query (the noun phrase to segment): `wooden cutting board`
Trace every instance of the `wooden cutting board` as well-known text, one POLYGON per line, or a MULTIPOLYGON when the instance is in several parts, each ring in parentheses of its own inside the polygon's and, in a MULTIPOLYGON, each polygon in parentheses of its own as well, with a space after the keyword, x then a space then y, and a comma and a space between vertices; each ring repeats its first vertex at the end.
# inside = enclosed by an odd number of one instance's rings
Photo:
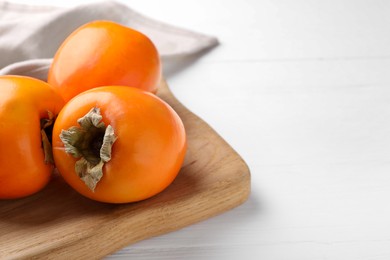
POLYGON ((0 259, 38 258, 43 259, 94 259, 103 257, 135 242, 179 229, 229 210, 243 203, 247 198, 250 192, 250 175, 248 167, 236 152, 214 131, 203 121, 188 110, 176 100, 164 81, 158 95, 168 103, 178 112, 184 123, 188 138, 188 149, 185 161, 177 178, 165 191, 145 201, 130 204, 114 205, 96 202, 83 197, 71 189, 58 175, 54 176, 52 181, 43 191, 27 198, 16 200, 0 200, 0 259))

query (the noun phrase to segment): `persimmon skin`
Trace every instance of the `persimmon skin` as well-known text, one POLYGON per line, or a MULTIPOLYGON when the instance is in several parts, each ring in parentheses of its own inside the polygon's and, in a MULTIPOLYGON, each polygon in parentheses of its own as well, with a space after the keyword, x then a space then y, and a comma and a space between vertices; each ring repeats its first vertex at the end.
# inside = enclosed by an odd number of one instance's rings
POLYGON ((135 87, 155 94, 161 79, 161 63, 158 51, 152 41, 146 36, 140 32, 114 22, 108 21, 93 21, 80 27, 67 37, 55 54, 48 76, 48 83, 56 88, 66 102, 76 95, 86 90, 100 86, 119 85, 135 87))
POLYGON ((44 118, 48 118, 48 110, 54 115, 58 114, 63 104, 61 97, 45 82, 33 78, 18 76, 1 76, 0 79, 0 191, 0 199, 12 199, 24 197, 31 195, 39 191, 46 186, 50 179, 53 168, 52 164, 45 163, 45 159, 42 144, 40 119, 44 118))
POLYGON ((185 130, 180 118, 169 105, 153 94, 132 87, 114 86, 108 86, 91 89, 76 96, 66 104, 58 116, 54 125, 53 134, 53 150, 55 162, 58 170, 68 184, 81 194, 91 199, 103 202, 114 203, 128 203, 143 200, 151 197, 162 191, 171 184, 179 172, 184 159, 187 145, 185 130), (103 167, 103 176, 98 183, 94 191, 91 191, 75 172, 75 164, 78 159, 67 153, 59 136, 62 130, 66 130, 73 126, 78 126, 77 120, 85 115, 93 107, 99 108, 105 125, 112 125, 117 138, 112 147, 112 157, 103 167))

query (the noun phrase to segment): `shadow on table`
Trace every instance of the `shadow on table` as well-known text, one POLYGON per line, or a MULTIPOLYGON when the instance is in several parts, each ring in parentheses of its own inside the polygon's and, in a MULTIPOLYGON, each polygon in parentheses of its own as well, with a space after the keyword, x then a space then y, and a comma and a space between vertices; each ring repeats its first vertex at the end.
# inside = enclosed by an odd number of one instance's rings
POLYGON ((222 214, 172 233, 145 240, 132 245, 126 248, 114 255, 109 256, 105 259, 136 259, 140 260, 147 259, 185 259, 189 260, 196 259, 203 259, 206 255, 208 259, 220 259, 225 256, 229 253, 224 249, 229 248, 229 252, 235 249, 231 248, 232 243, 244 243, 241 238, 245 237, 249 234, 253 234, 253 230, 254 222, 261 222, 264 211, 264 206, 258 193, 252 192, 247 201, 243 204, 229 211, 222 214), (230 244, 226 241, 232 241, 230 244))
POLYGON ((164 57, 162 58, 163 70, 163 74, 165 78, 169 78, 186 69, 195 63, 203 56, 207 54, 212 51, 215 47, 211 47, 211 48, 203 50, 193 54, 187 55, 183 55, 164 57))

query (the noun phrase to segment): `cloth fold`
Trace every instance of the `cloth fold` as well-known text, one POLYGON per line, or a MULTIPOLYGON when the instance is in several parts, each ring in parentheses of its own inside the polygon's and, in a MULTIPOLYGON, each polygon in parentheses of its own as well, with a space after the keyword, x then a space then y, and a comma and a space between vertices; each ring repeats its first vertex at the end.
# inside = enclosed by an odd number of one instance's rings
POLYGON ((218 45, 217 38, 171 25, 146 17, 123 4, 115 1, 103 1, 81 5, 70 8, 64 8, 48 6, 32 6, 12 3, 5 1, 0 1, 0 75, 10 74, 31 76, 45 80, 47 76, 47 72, 56 51, 65 38, 73 31, 81 25, 94 20, 110 20, 138 30, 147 35, 155 44, 163 60, 174 60, 180 57, 195 54, 218 45))

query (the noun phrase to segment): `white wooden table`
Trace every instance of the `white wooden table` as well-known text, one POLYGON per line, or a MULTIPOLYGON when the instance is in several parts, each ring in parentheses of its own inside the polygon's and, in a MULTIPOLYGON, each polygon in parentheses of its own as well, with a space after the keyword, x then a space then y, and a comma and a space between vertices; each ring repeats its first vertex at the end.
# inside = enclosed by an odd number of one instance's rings
MULTIPOLYGON (((224 214, 175 232, 140 242, 111 255, 106 259, 206 259, 210 260, 229 259, 311 259, 390 259, 390 1, 336 0, 323 1, 287 0, 249 0, 245 1, 207 0, 186 1, 172 0, 121 0, 136 10, 150 17, 185 28, 217 36, 222 44, 203 56, 193 59, 180 69, 166 72, 168 83, 179 100, 208 123, 237 150, 250 166, 252 177, 252 194, 245 204, 224 214)), ((60 4, 70 6, 81 1, 68 1, 60 4)), ((34 1, 34 4, 50 3, 50 1, 34 1)))

